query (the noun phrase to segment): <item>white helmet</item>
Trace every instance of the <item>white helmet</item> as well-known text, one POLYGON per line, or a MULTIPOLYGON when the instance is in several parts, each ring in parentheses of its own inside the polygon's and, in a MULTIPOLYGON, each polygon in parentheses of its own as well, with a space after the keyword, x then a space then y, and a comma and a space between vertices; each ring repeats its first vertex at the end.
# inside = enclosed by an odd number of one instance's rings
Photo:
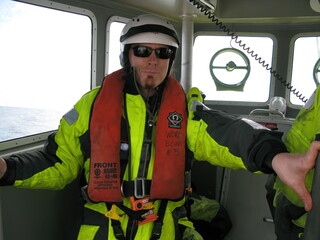
POLYGON ((122 30, 120 39, 121 47, 121 51, 124 51, 124 46, 128 44, 141 43, 146 43, 161 44, 174 47, 175 48, 179 48, 179 40, 176 32, 174 28, 170 22, 162 18, 150 14, 146 14, 134 18, 129 21, 122 30))

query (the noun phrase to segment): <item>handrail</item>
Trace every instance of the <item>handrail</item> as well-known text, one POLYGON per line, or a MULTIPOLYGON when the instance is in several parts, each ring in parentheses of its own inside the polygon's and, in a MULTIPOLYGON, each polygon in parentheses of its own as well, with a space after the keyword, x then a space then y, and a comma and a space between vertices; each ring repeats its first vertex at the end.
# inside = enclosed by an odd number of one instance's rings
MULTIPOLYGON (((307 215, 307 219, 304 231, 304 235, 303 239, 306 240, 313 240, 320 239, 320 226, 319 228, 320 220, 320 154, 318 154, 318 155, 315 166, 311 193, 312 197, 313 206, 311 210, 307 215)), ((320 134, 316 134, 316 141, 320 141, 320 134)))
POLYGON ((257 114, 263 113, 264 114, 269 114, 278 115, 284 119, 285 119, 285 115, 281 112, 279 110, 263 109, 256 109, 252 110, 249 114, 249 116, 251 116, 257 114))

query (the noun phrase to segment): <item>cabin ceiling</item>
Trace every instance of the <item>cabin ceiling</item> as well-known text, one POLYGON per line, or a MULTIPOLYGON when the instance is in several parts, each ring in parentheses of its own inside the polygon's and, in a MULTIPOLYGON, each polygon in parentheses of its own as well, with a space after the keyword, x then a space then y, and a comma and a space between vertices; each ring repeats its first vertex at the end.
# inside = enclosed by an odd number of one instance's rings
MULTIPOLYGON (((320 22, 320 13, 313 10, 310 5, 310 1, 320 1, 318 0, 203 0, 212 2, 216 7, 214 15, 222 21, 228 23, 280 23, 303 22, 320 22)), ((193 15, 195 23, 203 23, 210 22, 207 17, 194 7, 190 2, 190 0, 84 0, 88 2, 99 2, 99 4, 107 6, 110 2, 127 6, 143 10, 147 12, 159 15, 166 16, 167 18, 179 20, 183 15, 193 15)))

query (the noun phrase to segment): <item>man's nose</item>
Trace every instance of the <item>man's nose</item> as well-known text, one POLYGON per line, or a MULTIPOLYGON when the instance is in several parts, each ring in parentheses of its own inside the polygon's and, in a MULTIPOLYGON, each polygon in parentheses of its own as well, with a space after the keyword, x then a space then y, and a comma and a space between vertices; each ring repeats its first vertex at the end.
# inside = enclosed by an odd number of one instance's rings
POLYGON ((148 58, 148 62, 150 63, 154 63, 158 62, 158 57, 156 55, 155 51, 153 50, 151 54, 148 58))

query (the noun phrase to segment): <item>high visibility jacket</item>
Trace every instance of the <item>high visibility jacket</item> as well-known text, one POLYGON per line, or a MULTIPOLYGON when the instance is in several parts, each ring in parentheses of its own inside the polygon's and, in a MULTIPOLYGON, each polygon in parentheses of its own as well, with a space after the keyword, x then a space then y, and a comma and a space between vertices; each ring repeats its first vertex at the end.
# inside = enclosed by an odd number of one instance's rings
MULTIPOLYGON (((310 146, 310 145, 315 139, 316 134, 320 134, 320 87, 318 87, 306 104, 299 112, 291 128, 288 132, 285 137, 285 144, 289 152, 296 153, 306 152, 310 146)), ((283 194, 292 205, 302 208, 304 205, 300 198, 293 190, 283 183, 278 177, 274 187, 276 190, 276 194, 274 204, 276 208, 280 208, 282 206, 277 206, 277 199, 279 194, 283 194)), ((306 218, 307 214, 297 214, 300 212, 299 208, 293 208, 289 209, 296 212, 291 212, 286 216, 297 216, 293 219, 289 220, 300 227, 304 228, 306 222, 306 218)), ((311 170, 307 175, 305 181, 307 187, 310 192, 312 185, 314 170, 311 170)))
MULTIPOLYGON (((193 87, 187 94, 187 104, 189 111, 187 122, 187 131, 186 146, 193 154, 193 158, 200 161, 209 161, 211 164, 234 169, 247 169, 253 172, 261 171, 268 173, 272 172, 271 161, 276 154, 286 150, 281 140, 281 134, 269 130, 249 120, 231 117, 220 111, 208 109, 203 105, 200 91, 193 87)), ((2 185, 12 185, 23 188, 52 189, 61 189, 76 179, 83 169, 87 182, 89 177, 90 165, 90 154, 89 125, 92 105, 101 87, 97 87, 86 94, 75 104, 73 109, 62 118, 57 132, 49 137, 44 150, 34 153, 14 155, 6 159, 8 166, 8 170, 0 183, 2 185)), ((145 132, 145 124, 147 111, 145 101, 131 86, 125 86, 124 91, 127 107, 133 112, 128 115, 130 128, 131 144, 131 179, 136 179, 139 169, 140 155, 145 132)), ((109 209, 105 202, 95 203, 87 202, 85 206, 83 226, 81 226, 78 239, 97 239, 94 235, 99 235, 103 239, 115 239, 112 223, 104 215, 109 209), (102 219, 103 225, 99 219, 94 223, 89 221, 94 217, 102 219), (105 226, 106 231, 99 231, 105 226)), ((163 221, 161 239, 169 240, 178 238, 178 224, 192 227, 192 223, 185 217, 183 209, 184 198, 178 201, 168 201, 163 221)), ((134 239, 145 240, 150 239, 154 223, 150 222, 137 227, 134 239)), ((125 234, 130 234, 131 222, 126 214, 120 218, 121 227, 125 234)), ((146 179, 152 179, 154 143, 152 143, 151 158, 146 179)), ((123 204, 131 209, 129 198, 123 196, 123 204)), ((154 204, 156 214, 162 200, 156 200, 154 204)), ((123 177, 124 181, 128 179, 127 169, 123 177)), ((123 214, 122 210, 116 209, 119 215, 123 214)), ((107 114, 113 114, 106 109, 107 114)))

